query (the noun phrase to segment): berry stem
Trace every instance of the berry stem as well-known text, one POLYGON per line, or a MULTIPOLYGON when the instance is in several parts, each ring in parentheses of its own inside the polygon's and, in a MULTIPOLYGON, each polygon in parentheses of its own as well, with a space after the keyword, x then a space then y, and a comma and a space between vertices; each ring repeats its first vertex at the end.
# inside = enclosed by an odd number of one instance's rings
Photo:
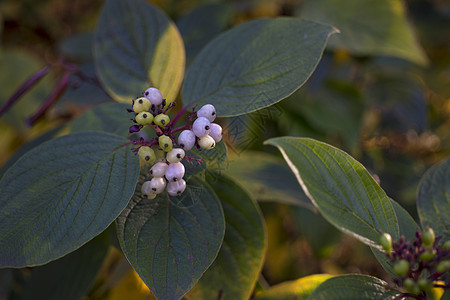
POLYGON ((187 125, 181 126, 177 128, 171 130, 171 134, 172 133, 180 131, 187 129, 190 129, 191 127, 188 123, 187 125))

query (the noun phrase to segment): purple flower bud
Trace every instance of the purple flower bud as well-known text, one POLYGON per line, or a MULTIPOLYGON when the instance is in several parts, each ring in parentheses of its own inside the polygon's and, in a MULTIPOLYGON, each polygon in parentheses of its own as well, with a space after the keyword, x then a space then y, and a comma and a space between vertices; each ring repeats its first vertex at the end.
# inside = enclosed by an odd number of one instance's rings
POLYGON ((130 126, 129 131, 130 135, 132 133, 139 132, 142 127, 141 125, 132 125, 134 126, 130 126))

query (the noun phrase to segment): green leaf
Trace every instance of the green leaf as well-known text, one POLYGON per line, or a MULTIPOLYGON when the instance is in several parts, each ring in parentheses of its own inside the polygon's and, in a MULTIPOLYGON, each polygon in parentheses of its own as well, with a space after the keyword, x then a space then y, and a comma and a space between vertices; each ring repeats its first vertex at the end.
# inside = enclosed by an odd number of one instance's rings
POLYGON ((437 236, 442 235, 444 240, 450 239, 450 158, 447 159, 428 170, 422 178, 419 187, 418 192, 417 207, 422 227, 425 228, 429 227, 433 228, 437 236))
POLYGON ((251 151, 246 151, 237 156, 233 156, 229 157, 223 169, 224 173, 238 181, 243 183, 243 187, 258 201, 275 201, 313 208, 311 201, 307 197, 302 190, 298 188, 298 183, 295 177, 282 160, 273 155, 261 152, 251 151))
POLYGON ((183 78, 185 59, 184 46, 180 35, 175 25, 157 8, 146 1, 140 0, 107 0, 102 9, 94 39, 94 56, 99 78, 107 91, 116 101, 131 103, 132 99, 139 95, 150 86, 160 89, 164 98, 173 101, 176 97, 183 78))
POLYGON ((188 65, 189 65, 206 44, 224 30, 225 28, 231 20, 231 13, 229 5, 218 3, 207 3, 197 7, 192 11, 178 20, 176 24, 183 38, 186 50, 186 60, 188 65))
POLYGON ((100 104, 84 113, 71 122, 69 126, 70 132, 73 133, 89 131, 102 131, 115 134, 120 136, 127 137, 129 134, 129 127, 135 124, 129 119, 134 117, 134 114, 128 113, 126 109, 132 106, 122 103, 110 102, 108 103, 100 104))
POLYGON ((282 283, 272 286, 268 290, 256 294, 255 300, 304 300, 308 299, 308 297, 314 290, 319 285, 326 280, 334 276, 327 274, 318 274, 304 277, 296 280, 290 281, 286 281, 282 283))
POLYGON ((399 238, 399 225, 394 208, 390 200, 364 167, 349 155, 333 146, 307 138, 281 137, 267 140, 266 143, 277 147, 296 176, 304 191, 325 218, 336 227, 346 233, 352 235, 370 246, 379 247, 378 242, 380 234, 384 232, 390 233, 394 239, 399 238))
POLYGON ((31 277, 24 287, 24 294, 21 300, 58 300, 62 299, 69 300, 78 300, 86 296, 92 285, 106 255, 109 245, 106 232, 92 240, 79 249, 60 259, 40 267, 34 268, 31 273, 31 277))
POLYGON ((130 263, 144 282, 158 299, 179 299, 190 290, 215 259, 222 243, 225 229, 223 211, 219 200, 212 189, 204 182, 191 178, 187 183, 187 188, 180 197, 170 197, 165 193, 159 195, 153 200, 142 198, 140 191, 142 184, 147 178, 141 176, 136 188, 136 192, 129 204, 116 221, 117 234, 122 250, 130 263))
POLYGON ((418 43, 412 28, 408 22, 403 1, 395 0, 308 0, 301 6, 300 15, 302 17, 335 26, 340 30, 340 34, 330 38, 329 47, 335 49, 345 49, 355 55, 364 55, 393 56, 409 60, 420 65, 426 65, 428 60, 423 50, 418 43))
POLYGON ((217 112, 219 116, 233 116, 248 113, 271 105, 290 95, 306 81, 314 70, 320 59, 328 37, 337 31, 329 26, 295 18, 279 18, 275 19, 261 19, 248 22, 238 26, 222 34, 208 44, 199 54, 188 70, 183 86, 182 93, 184 104, 195 104, 199 105, 209 103, 215 105, 217 112))
POLYGON ((34 148, 17 161, 4 175, 0 181, 0 241, 0 267, 19 267, 45 264, 75 250, 106 229, 122 211, 133 194, 138 175, 139 165, 138 158, 130 151, 129 147, 122 147, 128 140, 111 134, 96 132, 88 132, 68 135, 48 141, 34 148))
MULTIPOLYGON (((391 199, 391 202, 395 211, 399 225, 400 235, 404 235, 407 240, 413 240, 415 237, 416 230, 421 229, 416 223, 410 214, 402 207, 398 203, 391 199)), ((375 248, 371 247, 373 253, 382 266, 391 276, 396 277, 401 277, 393 271, 393 265, 390 259, 386 256, 385 252, 383 252, 375 248)))
POLYGON ((220 199, 223 207, 226 220, 226 230, 222 246, 217 257, 214 262, 187 296, 188 299, 240 299, 249 300, 263 263, 266 245, 266 236, 263 218, 257 205, 241 187, 227 177, 215 173, 208 177, 209 182, 220 199))
POLYGON ((344 275, 331 278, 322 283, 319 287, 314 290, 308 299, 313 300, 389 300, 396 299, 401 294, 399 291, 393 290, 388 287, 388 283, 375 277, 364 275, 353 274, 351 275, 344 275))

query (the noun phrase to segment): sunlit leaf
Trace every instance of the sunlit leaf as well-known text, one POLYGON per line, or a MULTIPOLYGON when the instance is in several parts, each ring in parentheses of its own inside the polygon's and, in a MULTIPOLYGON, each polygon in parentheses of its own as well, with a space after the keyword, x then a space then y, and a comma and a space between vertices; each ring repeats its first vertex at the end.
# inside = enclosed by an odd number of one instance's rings
POLYGON ((94 39, 94 56, 99 78, 107 91, 117 101, 130 103, 135 97, 140 96, 143 91, 150 86, 160 89, 164 98, 173 101, 177 95, 183 78, 185 59, 184 46, 180 35, 175 25, 155 6, 144 0, 107 0, 102 9, 94 39))

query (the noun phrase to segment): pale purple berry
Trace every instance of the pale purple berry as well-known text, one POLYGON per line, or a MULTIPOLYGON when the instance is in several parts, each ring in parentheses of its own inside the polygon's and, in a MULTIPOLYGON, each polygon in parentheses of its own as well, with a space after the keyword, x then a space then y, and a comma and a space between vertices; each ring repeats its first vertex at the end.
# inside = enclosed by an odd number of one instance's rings
POLYGON ((210 104, 205 104, 207 105, 202 106, 198 112, 197 110, 197 116, 199 117, 203 117, 207 118, 210 122, 213 122, 215 120, 216 116, 216 111, 214 106, 210 104))
POLYGON ((154 177, 164 177, 166 169, 167 169, 168 165, 167 163, 163 162, 156 162, 158 163, 154 164, 150 170, 150 175, 154 177))
POLYGON ((158 194, 163 192, 165 188, 166 184, 166 182, 164 178, 162 177, 155 177, 151 179, 150 183, 150 187, 153 193, 158 194))
POLYGON ((196 139, 196 137, 193 131, 189 130, 183 130, 180 134, 178 138, 178 145, 185 151, 189 151, 194 146, 196 139))
POLYGON ((216 143, 220 142, 222 138, 222 128, 219 124, 213 123, 211 123, 210 128, 211 129, 209 135, 213 138, 216 143))
POLYGON ((144 95, 151 103, 151 104, 156 105, 156 106, 161 104, 163 102, 163 98, 161 92, 157 89, 152 87, 145 90, 144 95))
POLYGON ((167 168, 165 174, 166 179, 170 182, 177 181, 182 179, 185 173, 185 169, 184 165, 180 162, 176 162, 178 163, 171 163, 167 168))
POLYGON ((185 155, 185 151, 183 149, 179 148, 176 148, 167 153, 166 160, 170 163, 175 163, 179 162, 183 159, 185 155))
POLYGON ((175 182, 169 182, 167 187, 167 191, 170 196, 179 196, 183 193, 186 188, 186 184, 185 180, 181 179, 175 182))
POLYGON ((210 131, 210 122, 207 118, 203 117, 198 117, 194 122, 192 128, 192 130, 197 137, 202 137, 208 135, 210 131))

